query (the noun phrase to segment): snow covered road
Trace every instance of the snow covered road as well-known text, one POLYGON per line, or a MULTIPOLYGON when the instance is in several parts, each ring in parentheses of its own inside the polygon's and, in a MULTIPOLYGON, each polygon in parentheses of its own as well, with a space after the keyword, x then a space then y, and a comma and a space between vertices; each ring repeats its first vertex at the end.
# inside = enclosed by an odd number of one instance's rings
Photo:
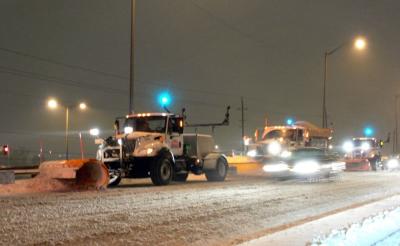
POLYGON ((202 245, 206 244, 221 245, 230 245, 242 242, 288 226, 334 210, 400 193, 400 173, 368 173, 345 173, 342 179, 332 182, 307 183, 296 181, 275 182, 262 177, 230 177, 225 183, 209 183, 200 178, 192 178, 185 184, 175 183, 171 186, 161 187, 153 187, 148 180, 129 180, 118 188, 99 192, 83 192, 38 194, 29 196, 7 197, 0 197, 0 245, 33 244, 42 244, 107 245, 112 244, 149 245, 202 245))

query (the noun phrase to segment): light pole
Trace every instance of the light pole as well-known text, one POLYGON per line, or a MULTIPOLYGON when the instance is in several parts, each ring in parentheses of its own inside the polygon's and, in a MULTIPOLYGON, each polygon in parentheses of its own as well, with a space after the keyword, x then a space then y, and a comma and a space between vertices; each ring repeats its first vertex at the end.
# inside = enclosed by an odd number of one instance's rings
POLYGON ((134 111, 134 60, 135 30, 135 26, 136 22, 135 21, 136 17, 135 13, 136 5, 136 0, 131 0, 131 32, 130 53, 130 73, 129 94, 129 114, 132 114, 134 111))
MULTIPOLYGON (((68 106, 63 106, 65 109, 65 138, 66 156, 66 160, 69 160, 69 117, 70 119, 69 114, 70 108, 74 108, 77 106, 73 105, 66 105, 68 106)), ((47 105, 51 110, 54 110, 58 108, 59 106, 58 101, 55 99, 49 99, 47 105)), ((83 111, 87 109, 87 105, 83 102, 81 102, 77 107, 82 111, 83 111)))
MULTIPOLYGON (((323 92, 322 113, 322 127, 325 128, 327 127, 327 118, 326 95, 327 74, 328 70, 328 57, 334 53, 350 43, 351 42, 344 42, 335 48, 331 50, 326 50, 324 56, 324 73, 323 88, 323 92)), ((360 38, 355 39, 354 42, 354 46, 357 50, 361 50, 365 49, 366 45, 366 42, 364 38, 358 37, 360 38)))

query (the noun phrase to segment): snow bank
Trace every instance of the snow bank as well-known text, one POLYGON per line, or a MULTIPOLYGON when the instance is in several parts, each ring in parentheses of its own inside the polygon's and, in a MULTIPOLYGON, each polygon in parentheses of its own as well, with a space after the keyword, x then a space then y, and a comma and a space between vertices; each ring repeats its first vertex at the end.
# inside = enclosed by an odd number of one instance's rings
POLYGON ((324 245, 328 246, 333 245, 353 246, 362 245, 394 245, 392 244, 398 245, 400 241, 400 207, 397 208, 390 211, 381 212, 374 216, 369 217, 358 223, 353 224, 346 228, 331 231, 331 233, 327 235, 313 239, 312 244, 313 246, 320 245, 324 245))

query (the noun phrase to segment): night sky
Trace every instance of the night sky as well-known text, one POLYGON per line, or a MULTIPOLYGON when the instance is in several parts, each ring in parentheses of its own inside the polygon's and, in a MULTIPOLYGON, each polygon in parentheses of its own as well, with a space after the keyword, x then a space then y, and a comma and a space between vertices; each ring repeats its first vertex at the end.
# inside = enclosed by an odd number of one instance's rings
MULTIPOLYGON (((232 106, 230 127, 217 128, 215 138, 223 150, 239 148, 241 139, 240 120, 240 96, 244 97, 246 108, 246 134, 251 135, 255 128, 263 126, 266 116, 270 123, 283 124, 287 116, 321 125, 323 66, 324 51, 362 34, 368 41, 367 49, 361 52, 348 46, 329 57, 328 88, 327 102, 329 121, 335 130, 336 145, 347 137, 361 135, 363 127, 368 124, 375 126, 377 138, 383 138, 394 129, 394 95, 399 92, 400 72, 398 68, 400 48, 400 1, 365 1, 245 0, 137 0, 137 20, 135 67, 135 111, 161 111, 155 99, 159 91, 168 90, 173 96, 172 110, 178 112, 185 106, 190 122, 222 122, 227 104, 232 106)), ((128 95, 130 44, 130 0, 82 0, 78 1, 56 0, 1 0, 0 5, 0 143, 8 143, 14 148, 23 148, 33 151, 39 151, 39 143, 43 142, 45 149, 60 152, 64 151, 63 143, 64 116, 62 110, 50 111, 46 108, 46 100, 50 97, 58 98, 64 104, 76 105, 83 99, 91 108, 86 112, 72 111, 71 116, 71 144, 73 153, 78 153, 78 131, 84 131, 87 154, 95 154, 95 145, 86 132, 93 127, 98 127, 104 131, 111 131, 115 116, 125 115, 128 110, 128 95)))

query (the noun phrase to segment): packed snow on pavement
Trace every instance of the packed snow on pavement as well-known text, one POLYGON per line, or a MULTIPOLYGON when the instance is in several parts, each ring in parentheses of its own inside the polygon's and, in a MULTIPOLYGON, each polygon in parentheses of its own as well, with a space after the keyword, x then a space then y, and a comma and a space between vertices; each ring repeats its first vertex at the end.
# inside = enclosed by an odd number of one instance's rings
POLYGON ((400 207, 399 207, 390 211, 385 211, 373 216, 368 217, 361 222, 352 224, 345 228, 334 230, 328 235, 320 237, 314 239, 312 244, 313 246, 322 245, 330 246, 337 245, 349 246, 366 245, 377 245, 381 246, 392 245, 400 245, 400 207))
POLYGON ((400 193, 400 173, 345 173, 341 180, 312 183, 293 181, 278 182, 270 180, 265 177, 229 177, 227 181, 219 183, 206 182, 204 178, 190 178, 186 184, 176 183, 169 186, 155 187, 147 180, 124 181, 123 185, 118 188, 98 192, 94 191, 61 193, 44 193, 32 195, 0 197, 1 214, 0 219, 0 244, 8 245, 33 244, 63 244, 86 245, 90 243, 100 245, 115 244, 148 245, 202 245, 206 244, 223 245, 232 245, 258 237, 278 228, 289 227, 298 221, 304 221, 308 218, 351 205, 385 197, 400 193))

